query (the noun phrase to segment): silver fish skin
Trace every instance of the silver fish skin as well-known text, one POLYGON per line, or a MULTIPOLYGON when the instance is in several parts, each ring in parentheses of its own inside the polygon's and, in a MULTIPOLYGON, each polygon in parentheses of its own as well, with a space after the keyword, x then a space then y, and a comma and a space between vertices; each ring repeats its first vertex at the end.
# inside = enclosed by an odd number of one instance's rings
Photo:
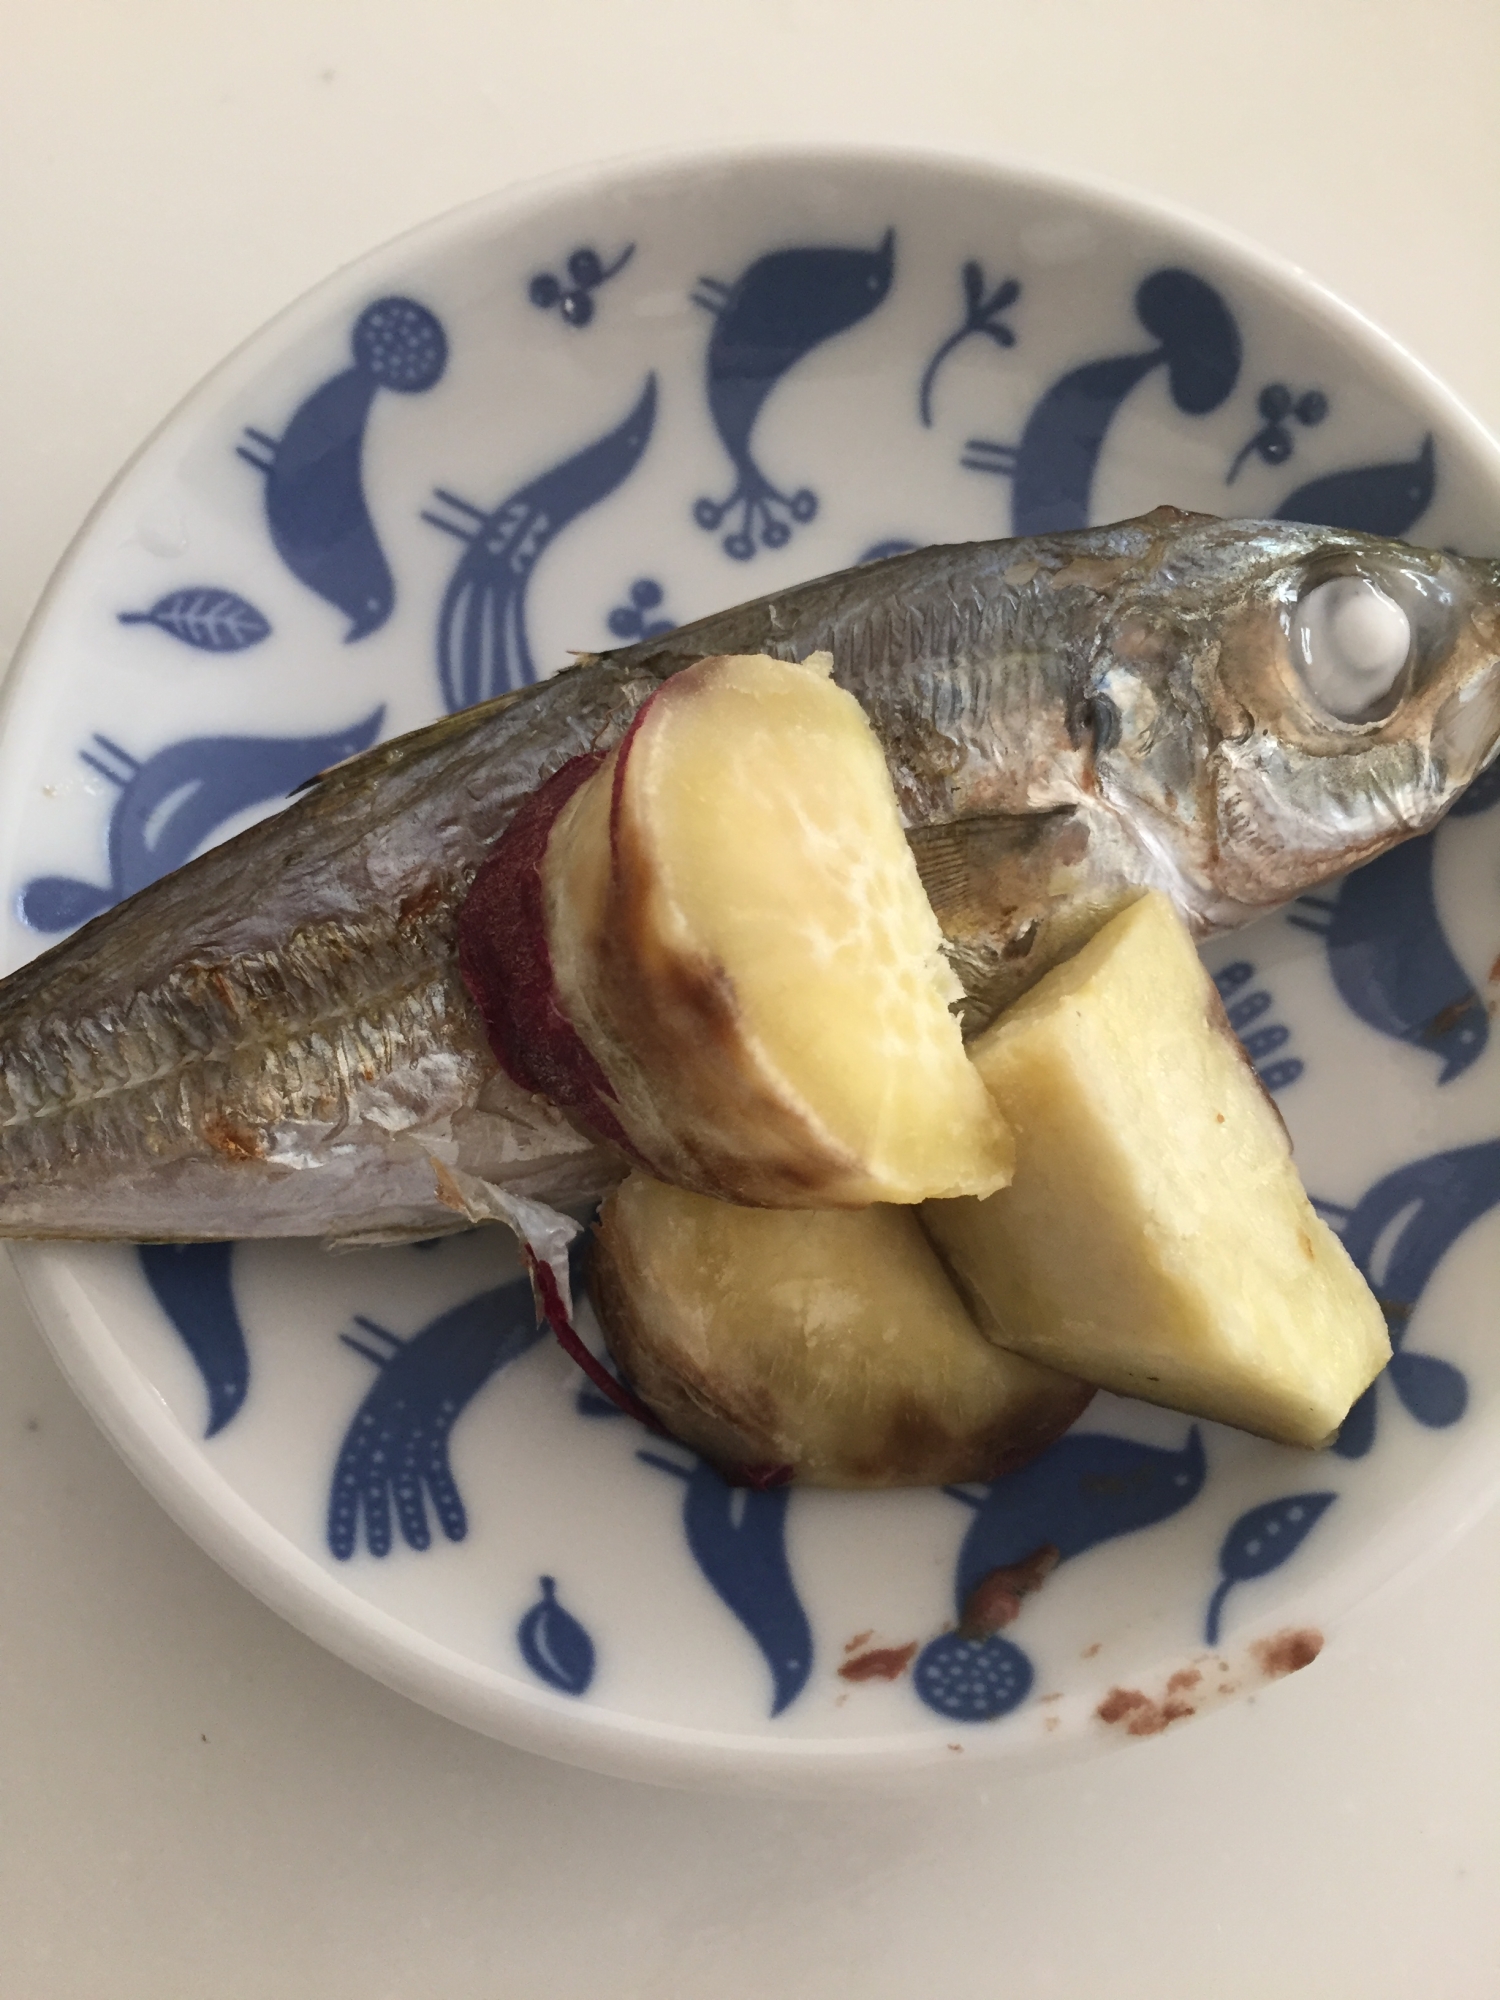
POLYGON ((551 1203, 587 1198, 618 1177, 621 1163, 545 1102, 519 1092, 499 1071, 456 967, 457 912, 476 869, 524 796, 575 754, 612 747, 662 678, 711 653, 830 653, 881 740, 919 868, 965 990, 965 1028, 973 1031, 1145 887, 1165 889, 1201 938, 1238 926, 1435 823, 1500 746, 1500 565, 1298 524, 1228 522, 1167 509, 1105 529, 918 551, 795 587, 611 654, 587 656, 548 682, 429 725, 329 772, 281 812, 148 888, 0 983, 0 1236, 167 1240, 300 1235, 392 1242, 460 1226, 452 1189, 465 1175, 551 1203), (1401 613, 1410 645, 1357 715, 1343 720, 1320 700, 1318 592, 1349 578, 1401 613))

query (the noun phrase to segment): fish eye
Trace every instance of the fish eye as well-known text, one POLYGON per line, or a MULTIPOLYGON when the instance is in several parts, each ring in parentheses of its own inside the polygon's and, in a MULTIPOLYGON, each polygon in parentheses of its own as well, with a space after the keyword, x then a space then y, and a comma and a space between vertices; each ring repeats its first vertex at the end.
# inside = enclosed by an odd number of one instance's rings
POLYGON ((1386 712, 1413 650, 1413 628, 1407 609, 1370 577, 1344 573, 1317 583, 1300 597, 1291 623, 1292 654, 1307 689, 1324 709, 1344 722, 1371 720, 1386 712))

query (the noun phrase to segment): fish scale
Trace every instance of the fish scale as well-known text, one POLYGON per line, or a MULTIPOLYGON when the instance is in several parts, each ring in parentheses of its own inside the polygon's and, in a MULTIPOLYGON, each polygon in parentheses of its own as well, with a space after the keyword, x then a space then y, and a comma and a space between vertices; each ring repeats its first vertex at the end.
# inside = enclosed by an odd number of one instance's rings
POLYGON ((439 1177, 452 1170, 554 1203, 588 1197, 618 1177, 618 1155, 501 1072, 456 970, 458 910, 476 871, 524 798, 577 755, 609 751, 663 678, 714 653, 833 654, 835 678, 859 700, 880 743, 972 1033, 1143 889, 1162 889, 1200 938, 1236 927, 1434 825, 1500 743, 1500 566, 1289 522, 1224 522, 1165 509, 1106 528, 914 551, 782 591, 577 664, 549 680, 452 716, 339 764, 278 814, 154 883, 0 983, 0 1235, 186 1240, 285 1235, 394 1239, 455 1226, 439 1177), (1335 573, 1373 578, 1409 610, 1413 647, 1384 716, 1346 724, 1319 708, 1300 679, 1290 628, 1300 597, 1335 573))

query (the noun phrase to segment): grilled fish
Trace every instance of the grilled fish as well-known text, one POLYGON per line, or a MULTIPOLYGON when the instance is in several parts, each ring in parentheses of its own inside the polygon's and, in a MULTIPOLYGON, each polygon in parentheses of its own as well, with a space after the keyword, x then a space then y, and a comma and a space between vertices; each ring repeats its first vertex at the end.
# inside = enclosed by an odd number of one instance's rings
POLYGON ((792 659, 826 648, 881 739, 915 856, 963 985, 965 1030, 975 1030, 1144 887, 1164 889, 1201 938, 1242 924, 1434 824, 1500 745, 1500 566, 1299 524, 1227 522, 1165 509, 1106 529, 916 551, 786 590, 606 655, 587 655, 549 681, 441 720, 335 767, 278 814, 150 886, 0 983, 0 1235, 167 1240, 302 1234, 351 1241, 401 1240, 454 1227, 454 1186, 481 1183, 549 1203, 586 1198, 619 1177, 618 1160, 500 1072, 456 968, 457 912, 476 869, 524 796, 575 754, 610 748, 661 679, 707 654, 761 652, 792 659))

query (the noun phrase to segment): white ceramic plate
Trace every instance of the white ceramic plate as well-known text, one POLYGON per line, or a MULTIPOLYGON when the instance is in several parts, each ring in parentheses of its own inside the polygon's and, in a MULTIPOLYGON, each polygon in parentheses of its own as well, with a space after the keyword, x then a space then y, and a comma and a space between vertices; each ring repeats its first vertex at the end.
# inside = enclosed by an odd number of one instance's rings
MULTIPOLYGON (((53 586, 9 685, 0 750, 0 850, 7 964, 275 806, 298 779, 364 743, 554 669, 567 657, 895 547, 1105 521, 1159 504, 1338 521, 1478 554, 1500 545, 1500 460, 1471 418, 1386 340, 1308 283, 1199 227, 1122 198, 992 166, 888 153, 778 151, 616 167, 497 197, 437 222, 331 279, 226 362, 148 445, 90 519, 53 586)), ((182 1525, 263 1598, 341 1655, 441 1711, 516 1743, 600 1768, 669 1780, 815 1786, 1089 1747, 1161 1729, 1309 1660, 1351 1601, 1463 1526, 1496 1485, 1500 1368, 1488 1342, 1500 1184, 1500 1093, 1488 998, 1500 948, 1500 821, 1484 788, 1438 834, 1211 954, 1231 1015, 1293 1130, 1305 1178, 1388 1303, 1400 1354, 1329 1453, 1314 1457, 1105 1397, 1032 1468, 987 1488, 871 1495, 748 1494, 598 1408, 560 1352, 539 1338, 501 1233, 332 1259, 313 1245, 23 1248, 19 1266, 62 1364, 115 1442, 182 1525), (951 1629, 969 1582, 1047 1541, 1065 1560, 1008 1631, 974 1644, 951 1629)))

